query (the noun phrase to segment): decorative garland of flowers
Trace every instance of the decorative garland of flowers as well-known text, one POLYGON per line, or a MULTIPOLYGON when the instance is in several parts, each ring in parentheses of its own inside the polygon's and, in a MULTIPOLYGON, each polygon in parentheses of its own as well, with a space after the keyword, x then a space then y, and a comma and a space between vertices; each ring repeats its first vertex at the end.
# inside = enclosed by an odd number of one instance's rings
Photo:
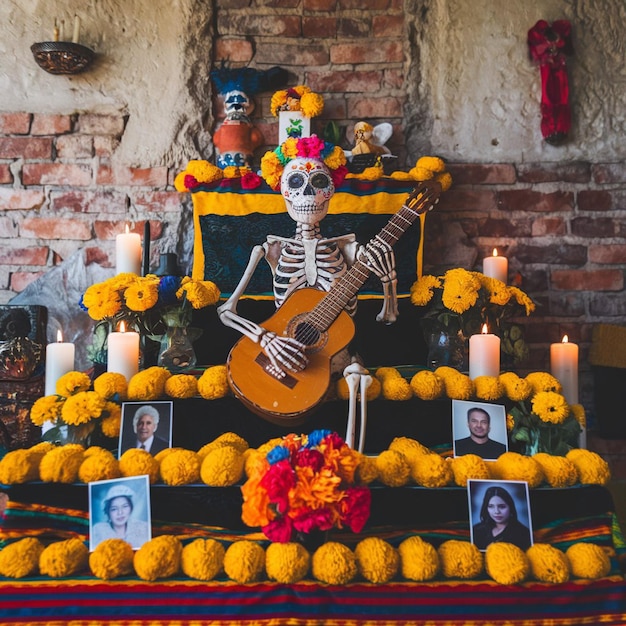
POLYGON ((299 85, 294 87, 278 91, 273 94, 270 104, 270 110, 273 116, 277 117, 280 111, 300 111, 304 117, 310 118, 318 116, 322 113, 324 106, 324 100, 322 96, 312 91, 308 86, 303 85, 299 85))
POLYGON ((345 153, 340 147, 325 141, 314 134, 309 137, 296 138, 291 136, 275 149, 265 153, 261 160, 261 174, 269 186, 274 190, 279 190, 282 173, 286 164, 293 159, 299 157, 309 158, 321 161, 329 168, 334 185, 339 186, 347 174, 345 153))
POLYGON ((228 166, 223 169, 205 160, 190 160, 186 168, 175 177, 174 184, 176 190, 182 193, 192 191, 201 186, 210 188, 214 188, 225 184, 234 179, 239 179, 242 190, 252 190, 258 188, 261 184, 262 180, 260 176, 249 167, 241 166, 228 166))
POLYGON ((250 527, 261 527, 264 533, 270 540, 283 543, 290 541, 298 534, 347 527, 357 533, 361 531, 369 516, 371 497, 368 487, 357 485, 355 477, 360 455, 352 449, 334 432, 323 430, 317 430, 308 435, 289 435, 267 453, 264 458, 254 465, 248 479, 242 487, 243 498, 242 519, 250 527))

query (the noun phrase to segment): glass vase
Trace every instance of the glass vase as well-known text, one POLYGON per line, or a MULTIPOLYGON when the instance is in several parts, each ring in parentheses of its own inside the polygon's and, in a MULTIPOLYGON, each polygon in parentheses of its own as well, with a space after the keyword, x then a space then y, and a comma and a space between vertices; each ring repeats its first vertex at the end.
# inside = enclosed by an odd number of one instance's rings
POLYGON ((446 329, 438 329, 429 331, 426 337, 426 341, 428 350, 426 364, 429 369, 434 370, 441 366, 447 366, 452 367, 462 372, 468 371, 469 365, 469 343, 468 339, 461 331, 455 332, 451 332, 446 329))
POLYGON ((167 326, 166 330, 161 339, 158 357, 158 365, 166 368, 173 373, 179 373, 194 367, 197 363, 196 354, 193 345, 193 341, 198 337, 199 333, 198 329, 193 328, 186 326, 167 326))

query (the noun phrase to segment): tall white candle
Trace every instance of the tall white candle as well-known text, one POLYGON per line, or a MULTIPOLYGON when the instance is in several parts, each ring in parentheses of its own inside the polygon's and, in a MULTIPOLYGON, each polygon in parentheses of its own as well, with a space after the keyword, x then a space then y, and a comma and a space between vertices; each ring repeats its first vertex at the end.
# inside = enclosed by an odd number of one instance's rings
POLYGON ((483 274, 486 276, 497 279, 507 284, 508 276, 508 259, 503 256, 498 256, 497 249, 494 248, 492 257, 485 257, 483 261, 483 274))
POLYGON ((488 333, 487 325, 485 323, 482 328, 482 333, 472 335, 469 340, 469 376, 472 380, 480 376, 488 376, 495 377, 500 374, 500 338, 493 334, 488 333))
POLYGON ((568 336, 564 335, 562 342, 551 344, 550 351, 551 374, 560 382, 563 389, 563 394, 568 404, 578 404, 578 363, 579 349, 577 344, 568 341, 568 336))
POLYGON ((139 348, 140 338, 137 332, 129 331, 125 331, 124 322, 121 322, 119 332, 113 332, 109 333, 107 343, 107 368, 108 372, 114 372, 123 374, 128 381, 138 372, 139 366, 139 348))
POLYGON ((77 15, 75 15, 72 42, 74 43, 78 43, 79 39, 80 25, 80 17, 77 15))
POLYGON ((56 393, 56 382, 65 374, 74 370, 75 351, 75 347, 73 343, 63 342, 62 334, 60 330, 57 333, 57 342, 49 343, 46 348, 45 379, 45 395, 52 395, 56 393))
POLYGON ((139 275, 141 271, 142 248, 140 235, 136 233, 130 233, 128 225, 126 225, 126 232, 116 236, 116 273, 133 273, 139 275))

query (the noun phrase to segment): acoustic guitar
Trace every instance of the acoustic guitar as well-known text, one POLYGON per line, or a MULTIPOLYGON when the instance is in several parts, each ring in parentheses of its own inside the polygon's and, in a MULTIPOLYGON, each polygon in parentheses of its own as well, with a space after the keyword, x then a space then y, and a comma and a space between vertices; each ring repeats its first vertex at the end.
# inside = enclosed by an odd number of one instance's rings
MULTIPOLYGON (((293 337, 307 346, 308 363, 305 369, 296 373, 275 368, 257 343, 245 336, 239 339, 230 351, 227 361, 228 380, 234 394, 252 411, 271 422, 284 426, 300 424, 322 401, 328 390, 331 380, 333 358, 350 343, 355 333, 354 320, 345 312, 345 308, 371 274, 364 261, 356 260, 349 270, 326 292, 311 287, 295 290, 262 326, 278 335, 293 337)), ((379 234, 379 238, 393 246, 415 221, 419 215, 428 211, 437 203, 441 190, 438 182, 426 181, 413 190, 401 208, 391 218, 379 234)))

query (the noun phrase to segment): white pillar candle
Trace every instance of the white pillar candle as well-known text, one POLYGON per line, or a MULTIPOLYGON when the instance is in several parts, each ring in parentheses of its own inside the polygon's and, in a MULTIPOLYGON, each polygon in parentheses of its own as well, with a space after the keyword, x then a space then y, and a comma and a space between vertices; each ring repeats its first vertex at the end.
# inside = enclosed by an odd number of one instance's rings
POLYGON ((494 248, 492 257, 485 257, 483 261, 483 273, 484 275, 501 281, 507 284, 508 278, 508 259, 503 256, 498 256, 497 249, 494 248))
POLYGON ((116 236, 116 271, 118 274, 123 273, 131 273, 139 275, 141 272, 142 248, 140 235, 136 233, 130 233, 127 224, 125 233, 116 236))
POLYGON ((563 389, 563 394, 568 404, 578 404, 578 363, 579 349, 577 344, 568 341, 568 336, 564 335, 562 342, 551 344, 550 351, 550 362, 552 375, 559 380, 563 389))
POLYGON ((46 348, 45 379, 45 395, 52 395, 56 393, 56 384, 59 378, 69 372, 74 370, 75 351, 75 347, 73 343, 63 342, 60 329, 57 333, 57 342, 49 343, 46 348))
POLYGON ((482 333, 473 335, 469 338, 469 376, 472 380, 480 376, 488 376, 495 377, 500 374, 500 338, 493 334, 488 333, 487 325, 483 324, 482 333))
POLYGON ((128 382, 138 371, 139 367, 139 348, 140 338, 137 332, 129 331, 125 332, 124 321, 120 325, 120 332, 109 332, 107 343, 107 372, 114 372, 124 374, 128 382))

